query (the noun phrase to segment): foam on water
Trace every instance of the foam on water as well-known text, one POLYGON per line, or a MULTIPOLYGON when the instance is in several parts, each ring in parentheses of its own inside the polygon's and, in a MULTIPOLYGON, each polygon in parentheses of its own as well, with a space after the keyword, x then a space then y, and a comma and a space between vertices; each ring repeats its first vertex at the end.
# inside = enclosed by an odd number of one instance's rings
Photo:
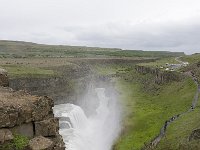
POLYGON ((120 117, 118 108, 117 103, 115 99, 106 97, 104 87, 95 89, 97 96, 97 100, 99 101, 99 105, 97 109, 96 108, 96 113, 92 114, 88 117, 86 117, 85 113, 79 106, 72 104, 66 104, 56 105, 54 108, 54 113, 56 117, 60 117, 60 127, 62 126, 59 132, 63 137, 67 150, 110 150, 112 146, 114 141, 118 135, 120 130, 120 117))

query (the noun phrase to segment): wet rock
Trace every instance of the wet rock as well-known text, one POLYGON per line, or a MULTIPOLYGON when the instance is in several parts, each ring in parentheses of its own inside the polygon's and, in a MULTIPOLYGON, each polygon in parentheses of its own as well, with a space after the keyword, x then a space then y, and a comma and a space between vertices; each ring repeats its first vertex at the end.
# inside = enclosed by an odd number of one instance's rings
POLYGON ((60 129, 69 129, 70 128, 70 124, 67 122, 60 122, 59 125, 60 129))
POLYGON ((61 135, 57 135, 55 139, 54 137, 52 140, 54 142, 54 146, 53 149, 56 150, 65 150, 65 143, 64 143, 61 135))
POLYGON ((8 74, 6 70, 5 69, 1 69, 0 67, 0 86, 8 87, 7 86, 9 85, 8 74))
POLYGON ((200 138, 200 129, 195 129, 197 130, 194 130, 191 134, 189 138, 189 141, 194 140, 199 140, 200 138))
POLYGON ((8 129, 0 129, 0 144, 2 144, 8 141, 10 141, 14 138, 11 131, 8 129))
POLYGON ((56 118, 51 118, 49 119, 37 122, 35 122, 35 134, 36 136, 41 135, 47 137, 52 136, 56 136, 57 132, 58 134, 59 126, 59 120, 56 118))
POLYGON ((42 136, 37 136, 39 137, 36 137, 30 140, 29 142, 29 146, 30 150, 52 150, 53 148, 53 141, 49 139, 42 136))

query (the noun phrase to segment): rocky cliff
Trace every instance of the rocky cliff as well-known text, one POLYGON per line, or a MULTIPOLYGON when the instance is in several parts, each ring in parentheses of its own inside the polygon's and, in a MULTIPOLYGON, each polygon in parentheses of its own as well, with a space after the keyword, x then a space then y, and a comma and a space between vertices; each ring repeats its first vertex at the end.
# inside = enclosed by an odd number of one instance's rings
MULTIPOLYGON (((83 94, 87 92, 87 87, 89 83, 90 78, 90 69, 85 65, 80 66, 82 67, 75 67, 77 68, 71 67, 71 68, 67 66, 61 66, 54 68, 50 68, 53 70, 58 73, 54 76, 45 76, 41 77, 33 76, 25 76, 17 77, 9 79, 9 86, 15 90, 25 90, 29 92, 34 95, 40 95, 38 96, 46 95, 52 98, 53 98, 55 104, 68 103, 72 103, 76 104, 77 99, 81 98, 83 94)), ((76 65, 79 66, 81 65, 76 65)))
MULTIPOLYGON (((1 95, 0 104, 0 150, 20 150, 18 149, 41 150, 45 149, 52 150, 64 150, 65 148, 62 138, 58 132, 59 128, 59 124, 58 119, 54 117, 52 108, 54 104, 52 99, 46 96, 37 96, 31 95, 24 91, 15 91, 8 87, 0 87, 0 97, 1 95)), ((6 73, 1 79, 4 81, 8 81, 6 73)), ((2 83, 1 85, 5 85, 3 81, 2 83)))
POLYGON ((145 66, 136 65, 136 67, 135 68, 138 73, 144 74, 148 74, 148 73, 153 75, 155 76, 154 78, 154 82, 158 84, 167 83, 171 81, 180 81, 183 77, 183 75, 177 72, 173 71, 161 71, 160 69, 156 68, 149 67, 145 66))

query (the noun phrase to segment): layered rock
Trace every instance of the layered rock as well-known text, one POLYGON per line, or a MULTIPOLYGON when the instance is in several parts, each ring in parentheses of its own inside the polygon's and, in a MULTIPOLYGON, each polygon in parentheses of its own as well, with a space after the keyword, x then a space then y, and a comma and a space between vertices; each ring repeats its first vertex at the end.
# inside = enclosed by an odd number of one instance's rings
POLYGON ((6 87, 0 87, 0 145, 0 150, 6 144, 11 143, 11 148, 13 146, 13 142, 15 135, 19 135, 25 137, 26 137, 30 140, 28 146, 24 149, 37 150, 41 150, 45 149, 52 150, 65 150, 65 146, 61 136, 60 136, 58 131, 59 129, 59 121, 56 117, 55 119, 52 108, 54 104, 52 99, 46 96, 34 96, 24 91, 14 91, 10 88, 6 87))
POLYGON ((183 75, 179 74, 180 73, 173 71, 175 72, 171 71, 161 71, 161 70, 157 68, 153 68, 145 66, 141 66, 137 65, 136 68, 135 68, 138 73, 145 74, 152 74, 156 77, 154 79, 155 83, 160 84, 169 82, 174 81, 180 81, 183 77, 183 75))

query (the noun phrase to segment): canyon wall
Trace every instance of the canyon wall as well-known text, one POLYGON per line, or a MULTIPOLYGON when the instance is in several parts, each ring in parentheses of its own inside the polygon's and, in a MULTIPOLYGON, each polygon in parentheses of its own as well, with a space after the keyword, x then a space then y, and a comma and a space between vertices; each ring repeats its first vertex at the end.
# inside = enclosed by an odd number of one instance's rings
POLYGON ((142 66, 136 65, 136 67, 135 68, 138 73, 145 74, 149 74, 147 73, 154 75, 154 82, 158 84, 167 83, 173 81, 181 81, 181 79, 185 76, 175 71, 161 71, 160 69, 156 68, 154 68, 146 66, 142 66))

